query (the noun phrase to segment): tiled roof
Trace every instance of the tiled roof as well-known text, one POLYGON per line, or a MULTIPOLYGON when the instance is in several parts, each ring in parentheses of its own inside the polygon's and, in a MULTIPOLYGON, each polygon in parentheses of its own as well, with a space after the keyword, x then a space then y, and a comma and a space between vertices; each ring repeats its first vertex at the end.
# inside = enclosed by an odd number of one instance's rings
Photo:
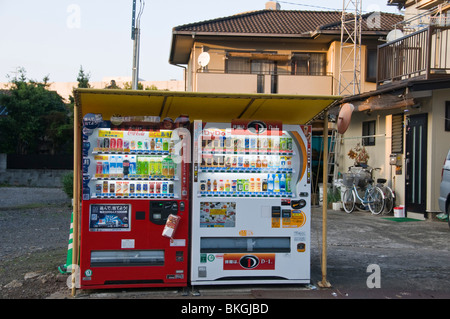
MULTIPOLYGON (((178 26, 172 30, 179 32, 185 31, 190 32, 219 33, 279 34, 290 35, 306 33, 317 31, 336 31, 340 30, 341 18, 341 12, 337 11, 308 11, 274 10, 260 10, 209 20, 178 26)), ((380 13, 379 28, 374 17, 369 13, 363 15, 362 31, 391 31, 394 24, 403 20, 403 16, 389 13, 380 13)))

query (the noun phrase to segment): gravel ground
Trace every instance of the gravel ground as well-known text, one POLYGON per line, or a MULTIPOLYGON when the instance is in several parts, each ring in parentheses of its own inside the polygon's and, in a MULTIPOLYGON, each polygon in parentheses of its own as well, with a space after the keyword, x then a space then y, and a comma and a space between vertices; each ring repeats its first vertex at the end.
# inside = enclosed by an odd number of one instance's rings
POLYGON ((54 292, 63 289, 67 290, 66 281, 67 276, 59 273, 57 267, 66 262, 70 226, 71 210, 70 198, 59 188, 41 188, 1 187, 0 192, 0 299, 16 299, 45 298, 54 292))

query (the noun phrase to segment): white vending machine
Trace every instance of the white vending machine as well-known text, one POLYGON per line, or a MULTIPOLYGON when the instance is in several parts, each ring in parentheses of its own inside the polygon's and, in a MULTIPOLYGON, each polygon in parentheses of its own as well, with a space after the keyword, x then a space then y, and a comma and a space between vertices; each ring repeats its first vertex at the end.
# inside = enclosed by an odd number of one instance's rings
POLYGON ((311 179, 310 165, 311 157, 311 127, 300 125, 283 125, 277 122, 235 120, 231 123, 207 123, 195 120, 193 130, 193 166, 191 260, 191 285, 229 284, 310 283, 310 261, 311 179))

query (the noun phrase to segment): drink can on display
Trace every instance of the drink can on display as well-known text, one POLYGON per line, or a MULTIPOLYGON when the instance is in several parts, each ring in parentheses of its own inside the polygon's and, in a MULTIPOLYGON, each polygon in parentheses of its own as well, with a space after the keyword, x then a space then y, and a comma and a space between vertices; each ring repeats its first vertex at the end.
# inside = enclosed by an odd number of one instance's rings
POLYGON ((116 138, 111 138, 110 141, 110 148, 112 149, 116 149, 117 147, 117 142, 116 138))
POLYGON ((109 148, 110 147, 109 138, 105 138, 103 139, 104 143, 104 147, 103 145, 104 148, 109 148))
POLYGON ((168 183, 166 182, 162 182, 161 189, 161 193, 163 194, 167 194, 168 190, 168 183))
POLYGON ((135 189, 136 187, 136 192, 137 194, 141 194, 142 190, 142 184, 140 182, 136 182, 135 189))
POLYGON ((286 159, 283 155, 280 159, 280 167, 285 168, 286 166, 286 159))
POLYGON ((280 145, 279 143, 280 150, 285 150, 287 149, 286 138, 280 138, 280 145))
POLYGON ((117 149, 122 149, 123 147, 123 139, 121 138, 117 138, 117 149))
POLYGON ((173 194, 174 192, 174 184, 173 183, 169 183, 169 189, 168 190, 169 194, 173 194))
POLYGON ((130 148, 130 144, 129 140, 124 140, 123 143, 123 148, 125 149, 129 149, 130 148))
POLYGON ((107 194, 109 189, 109 185, 108 181, 103 181, 103 186, 102 190, 103 194, 107 194))
POLYGON ((97 196, 101 195, 102 191, 102 182, 97 182, 96 185, 96 194, 97 196))
POLYGON ((257 142, 255 137, 252 137, 250 140, 250 148, 251 150, 255 150, 257 145, 257 142))
POLYGON ((155 194, 155 182, 151 182, 150 181, 149 186, 148 192, 153 194, 154 192, 155 194))
POLYGON ((104 146, 104 139, 100 137, 98 138, 97 139, 97 147, 99 148, 103 148, 104 146))
POLYGON ((155 182, 155 188, 154 193, 159 194, 161 193, 161 182, 155 182))
MULTIPOLYGON (((111 194, 115 194, 115 182, 110 182, 109 185, 109 193, 111 194)), ((107 181, 106 183, 108 183, 107 181)))
POLYGON ((131 156, 131 160, 130 164, 131 172, 132 174, 136 174, 136 156, 131 156))
POLYGON ((149 191, 149 184, 146 182, 145 181, 142 185, 142 193, 147 194, 149 191))
POLYGON ((105 161, 103 163, 103 174, 109 174, 109 162, 105 161))
POLYGON ((122 187, 123 194, 128 194, 129 192, 129 182, 123 182, 122 187))
POLYGON ((103 174, 103 163, 99 161, 96 164, 96 174, 103 174))
POLYGON ((288 156, 286 158, 286 166, 287 168, 291 168, 292 166, 292 157, 288 156))
POLYGON ((292 146, 293 142, 292 138, 287 138, 287 150, 292 151, 293 147, 292 149, 293 146, 293 144, 292 146))

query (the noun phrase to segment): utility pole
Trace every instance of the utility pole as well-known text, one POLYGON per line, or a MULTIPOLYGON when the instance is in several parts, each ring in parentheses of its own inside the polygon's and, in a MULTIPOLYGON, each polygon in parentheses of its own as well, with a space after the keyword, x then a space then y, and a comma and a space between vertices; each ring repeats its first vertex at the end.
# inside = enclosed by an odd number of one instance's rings
POLYGON ((138 13, 136 17, 136 0, 133 0, 132 15, 132 21, 131 38, 133 41, 133 55, 132 78, 132 90, 138 90, 139 72, 139 61, 140 39, 140 19, 145 5, 145 1, 140 0, 140 7, 138 13))

